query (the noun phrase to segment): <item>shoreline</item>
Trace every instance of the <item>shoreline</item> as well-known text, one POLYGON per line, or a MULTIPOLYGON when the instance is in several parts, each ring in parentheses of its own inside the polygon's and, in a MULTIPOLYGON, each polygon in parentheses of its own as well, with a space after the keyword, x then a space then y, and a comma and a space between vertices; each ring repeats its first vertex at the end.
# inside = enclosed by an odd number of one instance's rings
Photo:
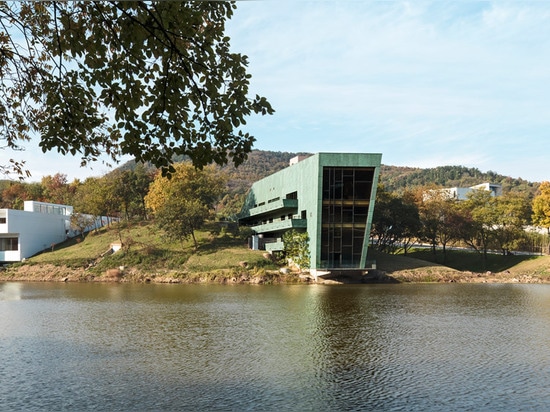
POLYGON ((382 269, 370 271, 368 275, 352 278, 343 278, 321 279, 316 281, 308 275, 292 272, 287 274, 276 271, 260 271, 256 273, 252 273, 245 270, 237 271, 231 269, 205 273, 191 273, 167 272, 147 273, 135 268, 129 268, 111 269, 100 275, 95 274, 83 268, 76 269, 65 266, 56 266, 52 264, 45 265, 25 265, 4 269, 0 274, 0 282, 88 282, 111 283, 148 283, 171 284, 321 284, 375 284, 424 283, 492 283, 511 284, 515 283, 530 284, 550 284, 550 277, 530 273, 516 274, 508 271, 497 273, 488 272, 484 273, 463 272, 445 267, 437 267, 408 269, 388 271, 382 269))

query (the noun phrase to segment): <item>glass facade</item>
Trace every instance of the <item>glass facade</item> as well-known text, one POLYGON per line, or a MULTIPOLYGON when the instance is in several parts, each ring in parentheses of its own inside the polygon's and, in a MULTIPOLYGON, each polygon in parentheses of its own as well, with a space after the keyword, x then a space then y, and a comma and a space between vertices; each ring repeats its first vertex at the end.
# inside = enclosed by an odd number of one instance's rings
POLYGON ((348 167, 323 167, 322 197, 322 222, 321 245, 321 265, 326 268, 359 268, 362 254, 370 199, 374 176, 374 168, 348 167))

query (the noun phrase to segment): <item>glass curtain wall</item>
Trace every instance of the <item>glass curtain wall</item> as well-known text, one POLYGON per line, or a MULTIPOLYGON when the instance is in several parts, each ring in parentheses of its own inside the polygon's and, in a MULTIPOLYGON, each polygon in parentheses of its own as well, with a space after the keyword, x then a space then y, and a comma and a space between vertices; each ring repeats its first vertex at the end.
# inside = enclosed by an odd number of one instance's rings
POLYGON ((322 199, 321 265, 326 268, 359 268, 367 219, 374 174, 374 168, 340 167, 323 167, 322 199))

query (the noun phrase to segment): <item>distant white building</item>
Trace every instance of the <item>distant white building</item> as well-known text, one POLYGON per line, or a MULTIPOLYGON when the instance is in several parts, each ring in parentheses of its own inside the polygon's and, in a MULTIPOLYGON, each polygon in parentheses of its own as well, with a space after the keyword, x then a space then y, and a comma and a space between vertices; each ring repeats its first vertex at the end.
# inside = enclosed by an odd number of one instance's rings
MULTIPOLYGON (((71 229, 71 216, 73 212, 72 206, 33 201, 24 201, 24 210, 0 209, 0 262, 17 262, 41 252, 78 234, 71 229)), ((91 230, 102 225, 109 218, 101 217, 85 230, 91 230)))
POLYGON ((485 190, 491 192, 491 196, 502 196, 502 186, 498 184, 487 183, 483 183, 472 187, 462 188, 461 187, 445 188, 440 190, 447 192, 450 198, 453 198, 459 200, 466 200, 471 192, 475 190, 485 190))
POLYGON ((56 244, 66 240, 70 229, 70 217, 74 208, 70 206, 31 201, 24 201, 24 210, 0 209, 0 262, 15 262, 31 256, 56 244))

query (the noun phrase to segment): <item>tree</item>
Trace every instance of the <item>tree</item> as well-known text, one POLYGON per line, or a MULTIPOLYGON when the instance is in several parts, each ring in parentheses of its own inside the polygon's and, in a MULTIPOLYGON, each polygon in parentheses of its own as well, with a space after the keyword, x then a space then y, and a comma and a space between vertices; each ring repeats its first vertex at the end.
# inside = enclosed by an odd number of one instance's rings
POLYGON ((70 205, 73 203, 76 190, 80 183, 77 179, 69 185, 66 174, 57 173, 51 177, 51 175, 45 176, 41 179, 41 184, 43 188, 43 197, 44 201, 52 203, 70 205))
MULTIPOLYGON (((537 194, 533 200, 532 205, 533 212, 532 217, 533 224, 540 227, 547 229, 547 234, 550 235, 550 182, 546 181, 541 183, 537 194)), ((549 247, 548 253, 550 253, 550 242, 549 247)))
POLYGON ((195 231, 200 229, 210 214, 208 207, 197 199, 183 199, 169 198, 163 206, 154 214, 159 227, 169 239, 179 241, 183 245, 183 241, 191 237, 193 241, 194 249, 198 251, 198 242, 195 236, 195 231))
POLYGON ((533 212, 532 219, 534 224, 543 228, 547 228, 548 234, 550 234, 550 182, 544 180, 539 187, 538 193, 533 200, 532 204, 533 212))
POLYGON ((489 191, 481 190, 474 190, 468 195, 468 199, 462 202, 461 206, 467 214, 466 222, 468 222, 468 229, 462 231, 464 241, 470 246, 477 250, 482 252, 483 260, 485 264, 488 250, 494 238, 494 231, 498 224, 498 212, 495 206, 496 201, 489 191))
POLYGON ((110 188, 110 193, 113 203, 112 207, 123 214, 123 217, 127 220, 134 217, 146 218, 146 209, 144 199, 148 192, 151 183, 154 177, 154 173, 147 170, 142 164, 138 164, 134 170, 116 170, 106 175, 102 178, 110 188))
POLYGON ((421 187, 417 190, 416 197, 421 225, 420 238, 424 241, 429 242, 432 248, 432 251, 435 255, 437 244, 443 244, 445 254, 445 245, 450 239, 450 234, 447 229, 446 220, 447 216, 450 212, 452 199, 450 199, 447 193, 434 186, 432 187, 421 187))
POLYGON ((94 226, 95 220, 91 215, 89 215, 78 213, 73 213, 70 218, 70 224, 72 229, 79 232, 81 238, 84 238, 84 233, 86 228, 94 226))
POLYGON ((309 268, 310 264, 309 238, 307 232, 300 232, 294 229, 291 229, 284 233, 282 238, 284 246, 284 250, 286 257, 290 260, 300 269, 309 268))
POLYGON ((246 197, 246 193, 238 193, 232 194, 227 193, 220 201, 217 206, 217 214, 225 219, 232 221, 237 221, 240 212, 244 203, 246 197))
POLYGON ((55 149, 61 153, 81 154, 83 165, 105 153, 115 160, 122 154, 132 155, 139 161, 148 161, 168 172, 174 155, 188 155, 197 168, 213 162, 224 164, 230 161, 238 165, 244 161, 255 139, 241 129, 251 113, 271 114, 275 111, 263 96, 248 97, 250 76, 247 72, 247 56, 230 51, 230 39, 225 34, 225 23, 233 14, 236 3, 223 1, 211 2, 193 1, 185 2, 149 1, 113 2, 0 2, 0 73, 3 79, 0 89, 0 133, 8 148, 18 149, 21 142, 39 134, 41 148, 45 151, 55 149))
POLYGON ((127 218, 134 216, 139 216, 145 220, 147 216, 145 201, 145 197, 149 191, 149 187, 154 178, 154 172, 147 169, 142 163, 136 165, 135 170, 123 172, 122 179, 123 190, 124 196, 123 195, 124 208, 127 218))
POLYGON ((27 189, 27 185, 23 183, 19 182, 14 182, 11 184, 2 191, 2 196, 1 207, 5 208, 16 209, 23 209, 23 204, 25 200, 29 200, 27 189))
POLYGON ((189 162, 174 164, 174 170, 170 178, 157 174, 145 199, 147 207, 152 211, 159 226, 168 237, 182 242, 191 237, 197 250, 198 244, 195 235, 195 231, 200 228, 209 216, 214 204, 219 198, 225 186, 225 181, 213 166, 207 166, 201 170, 197 169, 189 162))
POLYGON ((78 188, 75 198, 75 202, 74 207, 76 211, 94 216, 96 218, 103 216, 118 216, 120 211, 121 201, 117 193, 115 182, 107 177, 97 178, 90 177, 85 180, 78 188))
POLYGON ((494 237, 497 247, 501 249, 503 255, 509 254, 511 249, 517 248, 523 240, 525 226, 529 223, 531 212, 531 206, 527 197, 518 193, 508 192, 505 195, 495 198, 496 218, 496 224, 494 232, 494 237))
POLYGON ((442 247, 443 259, 446 259, 447 246, 461 239, 461 235, 467 231, 469 235, 471 228, 466 226, 466 222, 469 222, 459 201, 449 195, 447 191, 443 190, 439 187, 434 185, 425 187, 419 187, 414 191, 405 192, 408 197, 418 205, 421 226, 420 235, 420 239, 430 243, 434 254, 438 245, 442 247))
POLYGON ((418 208, 411 199, 404 196, 401 197, 386 191, 383 186, 379 185, 377 192, 377 197, 374 211, 371 236, 377 239, 377 246, 378 250, 391 252, 397 250, 398 246, 403 248, 405 255, 412 242, 419 234, 421 223, 420 222, 418 208))

